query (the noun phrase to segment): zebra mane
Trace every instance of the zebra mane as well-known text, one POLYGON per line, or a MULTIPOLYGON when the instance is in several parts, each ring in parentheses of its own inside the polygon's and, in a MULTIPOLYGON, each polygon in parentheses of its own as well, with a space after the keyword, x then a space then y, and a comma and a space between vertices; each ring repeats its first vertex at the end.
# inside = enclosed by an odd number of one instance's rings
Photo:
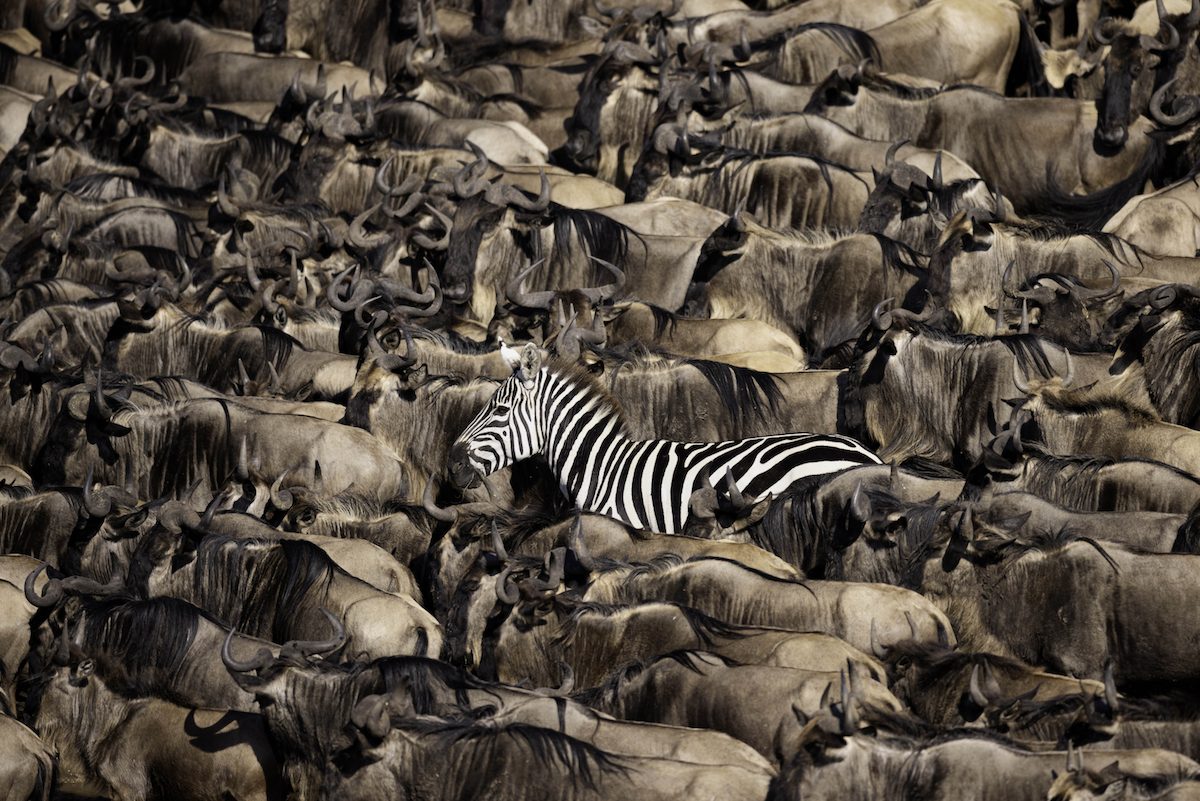
POLYGON ((545 364, 545 368, 550 374, 571 385, 582 394, 587 394, 594 398, 611 414, 618 418, 621 431, 627 435, 630 429, 628 417, 620 402, 596 376, 580 365, 552 355, 545 364))

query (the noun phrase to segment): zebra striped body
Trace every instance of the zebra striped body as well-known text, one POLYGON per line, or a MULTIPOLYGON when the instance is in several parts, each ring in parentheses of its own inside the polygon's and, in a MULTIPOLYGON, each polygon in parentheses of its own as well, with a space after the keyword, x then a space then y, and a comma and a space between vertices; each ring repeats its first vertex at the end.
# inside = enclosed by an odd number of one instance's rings
POLYGON ((528 344, 520 356, 520 366, 458 438, 451 450, 451 473, 456 482, 465 486, 474 476, 487 475, 518 460, 544 453, 565 495, 579 508, 613 517, 635 527, 662 533, 681 531, 688 514, 688 500, 706 477, 721 477, 728 466, 741 491, 755 501, 771 493, 778 494, 799 479, 861 465, 881 463, 880 458, 849 437, 796 433, 725 442, 638 441, 628 437, 624 413, 593 378, 563 362, 543 366, 538 348, 528 344))

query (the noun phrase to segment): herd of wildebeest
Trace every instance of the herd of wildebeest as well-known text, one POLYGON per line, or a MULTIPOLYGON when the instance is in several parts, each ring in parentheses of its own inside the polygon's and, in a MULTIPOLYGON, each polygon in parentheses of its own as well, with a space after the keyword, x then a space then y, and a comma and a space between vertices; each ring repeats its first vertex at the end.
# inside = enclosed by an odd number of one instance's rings
POLYGON ((660 0, 630 8, 584 0, 6 0, 0 10, 0 531, 0 713, 0 786, 6 798, 297 799, 1200 799, 1200 88, 1200 2, 1104 0, 660 0), (818 476, 761 499, 719 474, 690 496, 684 530, 658 535, 571 508, 543 460, 523 460, 467 490, 447 479, 450 445, 511 373, 500 346, 534 342, 551 364, 571 363, 620 405, 634 438, 721 442, 792 431, 851 435, 886 462, 818 476))

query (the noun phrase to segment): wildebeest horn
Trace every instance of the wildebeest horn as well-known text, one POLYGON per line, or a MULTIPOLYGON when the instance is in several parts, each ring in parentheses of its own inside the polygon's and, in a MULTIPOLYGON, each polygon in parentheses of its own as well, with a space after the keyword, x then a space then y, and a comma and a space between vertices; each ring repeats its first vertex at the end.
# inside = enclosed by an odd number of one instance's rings
POLYGON ((1175 105, 1181 109, 1173 115, 1169 115, 1164 111, 1163 106, 1166 94, 1178 79, 1173 78, 1155 91, 1151 98, 1149 106, 1151 117, 1162 126, 1178 126, 1192 119, 1200 110, 1200 99, 1195 95, 1184 95, 1176 98, 1175 105))
POLYGON ((1178 31, 1167 19, 1167 14, 1163 0, 1156 0, 1156 7, 1161 27, 1166 27, 1168 31, 1168 38, 1165 43, 1156 38, 1143 35, 1139 37, 1139 41, 1145 49, 1153 51, 1173 50, 1179 46, 1180 38, 1178 31))
POLYGON ((1160 311, 1168 307, 1176 300, 1178 293, 1174 285, 1163 285, 1152 290, 1149 296, 1148 303, 1151 308, 1160 311))
POLYGON ((290 509, 294 502, 294 498, 291 492, 287 490, 281 490, 282 483, 284 479, 290 471, 290 468, 283 471, 272 484, 269 490, 271 503, 280 511, 286 511, 290 509))
POLYGON ((108 515, 111 510, 111 499, 104 497, 99 499, 92 488, 94 469, 94 462, 89 465, 83 488, 83 505, 89 516, 96 518, 102 518, 108 515))
POLYGON ((880 644, 877 637, 876 624, 875 619, 872 617, 870 629, 870 637, 871 649, 874 656, 879 659, 884 659, 887 655, 887 649, 880 644))
POLYGON ((67 28, 75 15, 76 9, 72 6, 70 10, 57 22, 52 22, 51 20, 61 0, 55 0, 43 11, 43 22, 48 30, 55 32, 61 32, 67 28))
POLYGON ((373 239, 368 238, 363 226, 369 217, 382 207, 382 201, 367 208, 353 219, 348 229, 347 237, 350 242, 357 247, 363 248, 370 247, 383 240, 385 236, 377 236, 373 239))
POLYGON ((271 652, 265 647, 260 647, 254 657, 247 661, 238 661, 233 657, 231 649, 231 642, 236 630, 231 628, 224 641, 221 651, 222 663, 231 671, 241 673, 261 670, 267 666, 273 659, 271 652))
POLYGON ((890 297, 880 302, 873 308, 872 315, 872 321, 875 327, 881 331, 886 331, 890 328, 892 321, 892 314, 889 312, 884 312, 883 307, 895 300, 895 297, 890 297))
POLYGON ((229 198, 226 188, 226 171, 222 171, 218 179, 217 196, 218 208, 226 216, 236 219, 240 217, 241 211, 239 207, 229 198))
POLYGON ((425 235, 423 231, 415 231, 412 235, 412 239, 419 245, 427 250, 437 250, 442 251, 448 248, 451 233, 453 229, 453 220, 433 206, 426 204, 426 208, 441 222, 444 228, 444 234, 440 239, 435 241, 425 235))
POLYGON ((331 651, 339 647, 344 642, 346 635, 346 630, 340 619, 326 608, 317 607, 327 617, 333 629, 333 636, 327 641, 293 641, 286 644, 305 656, 310 656, 331 651))
POLYGON ((390 197, 393 188, 387 184, 384 176, 388 167, 395 157, 394 154, 384 161, 374 174, 374 187, 386 198, 390 197))
POLYGON ((1028 298, 1022 298, 1021 314, 1019 332, 1021 334, 1029 334, 1028 298))
POLYGON ((871 506, 869 500, 863 492, 863 482, 860 477, 850 499, 848 506, 851 518, 860 523, 865 523, 870 519, 871 513, 871 506))
POLYGON ((600 4, 599 0, 593 0, 593 6, 598 13, 609 18, 612 18, 625 9, 618 6, 606 9, 600 4))
POLYGON ((850 692, 846 671, 841 670, 841 701, 842 705, 841 730, 842 735, 851 735, 858 731, 858 716, 853 697, 850 692))
POLYGON ((495 517, 491 519, 491 527, 492 547, 493 553, 502 560, 508 560, 509 558, 502 538, 499 532, 495 517))
POLYGON ((550 200, 550 188, 548 178, 543 169, 539 165, 540 183, 540 191, 538 197, 533 201, 528 200, 523 192, 508 184, 502 183, 493 184, 485 191, 485 200, 496 206, 513 205, 530 212, 542 212, 548 208, 550 200))
POLYGON ((1094 25, 1092 31, 1092 35, 1098 44, 1103 45, 1110 45, 1112 42, 1112 37, 1104 33, 1104 28, 1112 21, 1111 17, 1106 16, 1098 19, 1094 25))
POLYGON ((474 169, 478 164, 481 168, 478 175, 482 176, 486 172, 487 164, 486 156, 481 156, 476 162, 465 166, 456 173, 452 180, 454 191, 461 199, 468 199, 488 190, 491 186, 490 182, 481 177, 474 177, 474 169))
POLYGON ((1119 701, 1114 678, 1113 664, 1110 660, 1106 666, 1104 678, 1104 699, 1110 713, 1113 715, 1117 714, 1119 701))
POLYGON ((897 141, 891 145, 889 147, 885 155, 885 166, 891 166, 893 163, 897 152, 903 145, 907 144, 910 140, 906 138, 897 141))
POLYGON ((1073 382, 1074 374, 1074 363, 1071 354, 1069 350, 1064 349, 1064 353, 1066 358, 1066 373, 1061 380, 1062 386, 1065 388, 1069 387, 1073 382))
POLYGON ((30 604, 39 608, 48 608, 54 606, 62 599, 63 593, 60 579, 51 579, 44 588, 42 596, 36 593, 36 581, 39 574, 49 567, 48 563, 44 562, 26 577, 24 584, 25 597, 30 604))
POLYGON ((340 312, 354 312, 369 296, 372 290, 371 284, 365 282, 359 282, 353 287, 350 298, 343 300, 339 297, 339 289, 341 284, 356 266, 352 266, 341 273, 337 275, 327 288, 326 295, 331 307, 340 312))
POLYGON ((558 293, 554 291, 524 292, 520 288, 525 278, 546 260, 541 259, 522 271, 507 284, 505 294, 513 304, 527 308, 535 308, 549 310, 550 304, 558 293))
POLYGON ((432 486, 434 477, 432 474, 426 483, 422 500, 423 507, 430 516, 440 521, 452 524, 456 522, 458 518, 458 512, 453 509, 448 510, 438 507, 435 502, 432 495, 432 486))
POLYGON ((731 504, 735 510, 741 510, 745 508, 747 502, 745 497, 738 487, 734 478, 731 466, 727 465, 724 477, 725 481, 726 491, 730 499, 731 504))
POLYGON ((691 515, 699 519, 705 520, 714 518, 718 505, 717 494, 711 482, 710 474, 707 468, 700 475, 700 487, 693 491, 690 496, 688 505, 691 515))
POLYGON ((974 704, 980 707, 985 708, 989 706, 989 699, 980 688, 979 683, 980 664, 976 663, 973 668, 970 676, 969 687, 970 698, 974 704))
POLYGON ((119 78, 114 82, 117 89, 142 86, 152 81, 156 74, 156 68, 153 60, 147 56, 143 55, 135 58, 135 65, 129 77, 125 78, 119 78), (136 64, 139 62, 144 62, 146 66, 145 72, 140 79, 131 74, 136 72, 136 64))
POLYGON ((1030 385, 1025 379, 1022 371, 1017 359, 1013 359, 1013 380, 1014 384, 1019 391, 1026 394, 1030 391, 1030 385))
POLYGON ((590 572, 595 572, 599 571, 599 566, 588 550, 583 533, 582 520, 582 510, 577 508, 575 512, 575 517, 568 531, 569 546, 574 553, 577 562, 584 569, 590 572))
POLYGON ((495 583, 495 593, 498 599, 502 602, 509 605, 514 605, 519 601, 520 595, 518 589, 514 586, 509 586, 508 581, 509 576, 516 566, 516 563, 510 563, 501 572, 497 577, 495 583))
POLYGON ((589 255, 591 259, 603 265, 611 272, 615 279, 612 283, 597 288, 586 288, 579 291, 595 303, 599 303, 612 297, 621 291, 625 283, 626 278, 625 273, 610 262, 595 256, 589 255))
POLYGON ((1121 281, 1121 276, 1119 271, 1112 263, 1105 259, 1100 259, 1110 271, 1112 280, 1108 288, 1100 290, 1091 290, 1084 287, 1079 287, 1074 290, 1079 297, 1083 298, 1096 298, 1103 297, 1115 294, 1119 289, 1121 281))
POLYGON ((575 680, 574 674, 570 665, 566 661, 559 660, 557 663, 560 669, 562 679, 558 688, 554 689, 546 688, 542 688, 536 691, 540 694, 552 697, 565 697, 570 695, 574 688, 575 680))
POLYGON ((933 173, 930 180, 929 187, 932 191, 939 192, 944 188, 942 168, 942 161, 943 151, 939 150, 935 158, 933 173))

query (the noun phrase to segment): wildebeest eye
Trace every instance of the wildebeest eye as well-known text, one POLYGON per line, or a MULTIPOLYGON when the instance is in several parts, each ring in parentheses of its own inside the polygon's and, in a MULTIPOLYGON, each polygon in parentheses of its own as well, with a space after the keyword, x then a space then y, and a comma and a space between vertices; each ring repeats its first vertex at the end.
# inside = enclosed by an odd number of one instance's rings
POLYGON ((398 346, 400 341, 400 333, 396 331, 391 331, 383 338, 382 343, 387 349, 392 349, 398 346))

